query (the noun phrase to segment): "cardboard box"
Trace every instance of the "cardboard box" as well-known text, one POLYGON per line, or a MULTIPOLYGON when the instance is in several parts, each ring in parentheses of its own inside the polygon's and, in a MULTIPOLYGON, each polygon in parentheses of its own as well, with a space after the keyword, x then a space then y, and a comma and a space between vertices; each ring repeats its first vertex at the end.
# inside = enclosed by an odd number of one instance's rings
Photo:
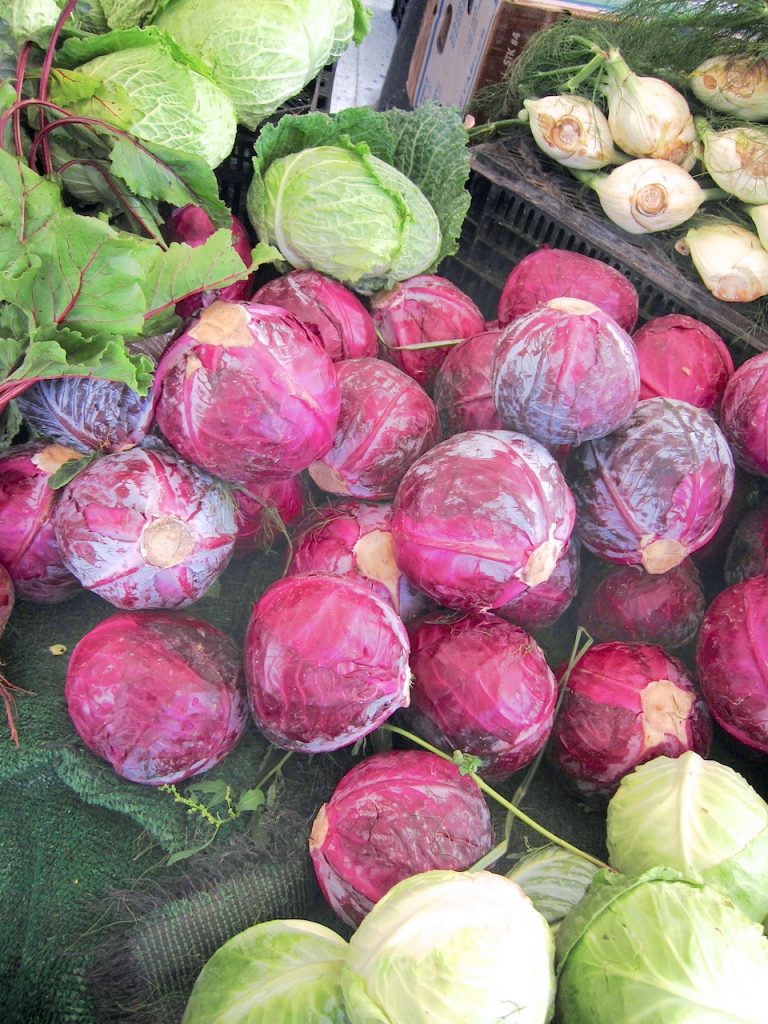
POLYGON ((484 86, 500 80, 533 34, 552 24, 564 14, 579 17, 593 17, 620 6, 620 0, 608 0, 604 3, 555 0, 431 0, 425 10, 411 60, 406 86, 408 98, 415 108, 430 99, 442 105, 466 109, 473 95, 484 86))

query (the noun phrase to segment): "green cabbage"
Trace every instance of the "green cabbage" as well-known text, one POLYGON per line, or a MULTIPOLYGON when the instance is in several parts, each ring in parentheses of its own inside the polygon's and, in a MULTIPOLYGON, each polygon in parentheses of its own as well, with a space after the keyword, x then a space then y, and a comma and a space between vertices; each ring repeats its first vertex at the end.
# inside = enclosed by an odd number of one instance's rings
POLYGON ((506 872, 506 877, 520 885, 537 910, 542 914, 551 926, 558 925, 582 897, 597 871, 597 867, 583 858, 561 847, 551 844, 531 851, 520 858, 511 870, 506 872))

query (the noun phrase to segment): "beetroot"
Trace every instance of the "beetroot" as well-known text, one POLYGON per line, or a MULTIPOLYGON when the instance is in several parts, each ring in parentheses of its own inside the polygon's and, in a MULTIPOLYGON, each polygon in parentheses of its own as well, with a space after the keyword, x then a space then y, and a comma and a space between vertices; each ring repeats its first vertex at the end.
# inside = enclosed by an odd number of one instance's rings
POLYGON ((378 294, 372 301, 373 320, 383 346, 384 357, 412 377, 431 393, 437 371, 450 350, 450 346, 429 347, 422 349, 409 349, 408 346, 450 340, 466 339, 484 330, 484 318, 473 301, 450 281, 436 275, 422 274, 400 283, 392 290, 378 294))
POLYGON ((79 452, 54 444, 36 442, 11 448, 0 455, 0 563, 7 569, 19 597, 45 603, 55 603, 67 598, 79 588, 78 582, 65 565, 56 537, 52 517, 60 495, 48 486, 49 477, 68 461, 82 457, 79 452))
POLYGON ((571 672, 552 734, 551 755, 555 763, 580 793, 610 795, 624 776, 638 765, 660 755, 675 757, 691 749, 706 757, 711 739, 711 723, 704 703, 682 663, 656 646, 613 642, 595 645, 586 652, 571 672))
POLYGON ((296 475, 330 448, 339 411, 339 391, 333 364, 314 335, 292 315, 275 307, 219 301, 208 307, 166 353, 156 373, 161 391, 156 412, 157 423, 165 436, 184 458, 227 480, 243 484, 281 479, 296 475))
POLYGON ((578 610, 578 621, 597 640, 621 640, 652 644, 671 649, 684 645, 694 639, 700 626, 706 606, 702 584, 695 566, 689 558, 662 575, 651 575, 639 566, 611 566, 596 583, 587 590, 578 610))
POLYGON ((640 399, 663 397, 678 399, 712 412, 719 407, 726 385, 734 370, 733 360, 725 343, 715 331, 702 322, 684 314, 671 314, 653 319, 644 324, 633 336, 640 370, 640 399))
POLYGON ((736 462, 749 472, 768 477, 768 432, 765 427, 768 422, 768 352, 763 352, 746 360, 731 376, 722 399, 720 417, 722 429, 730 445, 736 462))
POLYGON ((491 370, 493 351, 501 331, 500 326, 488 326, 484 331, 469 338, 449 351, 437 372, 434 387, 434 399, 445 435, 477 429, 501 429, 503 425, 493 401, 491 381, 491 370))
POLYGON ((737 525, 728 548, 724 568, 724 576, 727 584, 731 585, 759 575, 768 575, 768 502, 764 502, 747 512, 737 525))
POLYGON ((131 781, 150 785, 173 784, 212 768, 232 750, 244 732, 247 722, 247 705, 239 655, 235 642, 211 625, 189 617, 160 612, 118 613, 98 624, 79 641, 70 657, 65 688, 67 707, 75 729, 91 751, 111 764, 117 774, 131 781))
POLYGON ((551 300, 516 320, 503 331, 495 348, 492 371, 494 401, 501 419, 509 429, 518 430, 546 445, 576 444, 604 436, 625 422, 637 404, 639 392, 639 372, 632 339, 614 320, 595 305, 578 299, 562 298, 551 300))
POLYGON ((235 505, 237 534, 234 551, 235 555, 239 556, 268 548, 275 540, 279 540, 285 528, 299 519, 303 510, 304 492, 298 477, 285 480, 252 484, 242 489, 238 488, 233 491, 235 505))
POLYGON ((407 705, 409 697, 408 638, 403 624, 388 602, 379 599, 365 584, 347 577, 321 573, 286 577, 269 586, 253 610, 245 640, 245 665, 252 716, 263 734, 278 747, 311 753, 333 750, 352 744, 378 727, 397 709, 407 705))
POLYGON ((578 446, 569 457, 569 478, 578 509, 577 531, 581 540, 597 557, 620 564, 640 564, 651 574, 666 572, 703 545, 716 533, 733 490, 734 470, 730 449, 710 414, 678 400, 656 398, 640 401, 630 419, 610 436, 578 446))
POLYGON ((9 574, 2 564, 0 564, 0 636, 2 635, 13 608, 15 597, 15 593, 13 583, 9 574))
POLYGON ((316 332, 325 350, 334 362, 347 359, 377 356, 378 343, 372 317, 354 293, 335 280, 312 270, 295 270, 262 286, 253 296, 252 302, 281 307, 291 313, 316 332))
POLYGON ((424 390, 403 372, 378 359, 346 360, 336 366, 341 398, 341 406, 332 446, 325 456, 309 466, 309 474, 317 485, 330 493, 379 500, 392 498, 403 475, 412 463, 439 440, 439 425, 435 406, 424 390))
POLYGON ((90 464, 64 488, 53 518, 63 560, 82 584, 119 608, 132 609, 183 607, 198 599, 226 567, 233 550, 236 532, 234 503, 228 488, 167 451, 138 448, 104 457, 90 464))
POLYGON ((539 646, 524 630, 489 613, 424 618, 411 629, 411 666, 414 676, 410 707, 405 714, 414 731, 447 752, 458 749, 481 758, 480 774, 489 779, 502 779, 528 764, 548 739, 552 727, 557 693, 557 682, 539 646))
POLYGON ((92 377, 60 377, 37 382, 16 399, 17 407, 27 424, 39 435, 60 444, 86 453, 92 451, 103 453, 121 451, 141 443, 149 429, 154 410, 154 390, 143 398, 124 384, 92 377))
POLYGON ((546 581, 530 588, 503 606, 495 610, 496 614, 526 630, 538 630, 553 625, 567 609, 576 595, 579 584, 581 564, 580 545, 576 537, 572 536, 566 549, 556 563, 552 573, 546 581))
POLYGON ((421 872, 437 869, 463 871, 490 851, 494 837, 489 810, 475 782, 460 772, 457 766, 426 751, 396 750, 372 755, 353 767, 339 782, 330 800, 319 810, 310 835, 310 854, 321 891, 334 912, 353 928, 396 882, 421 872))
POLYGON ((287 576, 312 572, 330 572, 363 580, 379 597, 390 602, 403 620, 408 621, 425 610, 429 600, 412 586, 395 562, 391 529, 391 505, 346 501, 329 507, 318 509, 293 546, 287 576))
POLYGON ((521 435, 505 431, 471 431, 447 439, 422 456, 404 476, 393 505, 392 529, 397 563, 415 585, 444 606, 477 612, 502 606, 527 589, 548 580, 571 535, 575 515, 573 499, 556 462, 543 446, 521 435))
POLYGON ((705 614, 697 643, 696 666, 700 685, 712 715, 725 731, 742 743, 763 753, 768 753, 768 615, 768 576, 756 576, 725 589, 714 600, 705 614))
MULTIPOLYGON (((166 222, 167 241, 184 243, 193 248, 202 246, 216 229, 208 214, 201 208, 191 204, 184 207, 174 209, 166 222)), ((175 313, 185 321, 199 310, 208 306, 217 299, 236 301, 248 299, 252 288, 253 274, 247 278, 208 292, 198 292, 183 299, 176 304, 175 313)), ((252 264, 251 247, 247 231, 242 223, 232 214, 231 221, 232 245, 246 268, 252 264)))
POLYGON ((636 289, 620 272, 602 261, 577 253, 543 246, 522 259, 509 274, 499 299, 498 318, 501 324, 507 324, 551 299, 566 296, 590 302, 605 311, 627 332, 631 332, 637 320, 639 301, 636 289))

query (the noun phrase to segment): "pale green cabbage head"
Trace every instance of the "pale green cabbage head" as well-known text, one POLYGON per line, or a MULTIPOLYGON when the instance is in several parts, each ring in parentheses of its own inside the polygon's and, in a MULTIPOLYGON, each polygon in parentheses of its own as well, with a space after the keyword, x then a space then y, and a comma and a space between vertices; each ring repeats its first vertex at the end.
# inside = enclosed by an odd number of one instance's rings
POLYGON ((609 803, 607 815, 607 841, 610 864, 623 874, 638 875, 655 866, 667 866, 717 887, 753 920, 760 921, 768 914, 768 805, 735 770, 689 751, 678 758, 657 757, 626 775, 609 803))
POLYGON ((351 939, 348 959, 342 969, 342 983, 347 1011, 352 1024, 512 1024, 544 1024, 551 1019, 554 996, 553 940, 549 927, 517 885, 500 875, 484 872, 429 871, 398 882, 369 912, 351 939))
POLYGON ((598 870, 596 866, 582 857, 554 844, 551 844, 531 851, 520 858, 512 869, 506 872, 506 877, 515 882, 520 886, 536 908, 554 929, 580 900, 598 870))

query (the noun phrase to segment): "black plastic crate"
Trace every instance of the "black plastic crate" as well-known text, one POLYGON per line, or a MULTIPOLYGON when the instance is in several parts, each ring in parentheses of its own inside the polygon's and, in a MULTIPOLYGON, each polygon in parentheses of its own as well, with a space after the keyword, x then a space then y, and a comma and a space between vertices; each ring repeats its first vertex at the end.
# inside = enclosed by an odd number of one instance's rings
POLYGON ((398 30, 401 28, 408 4, 408 0, 394 0, 391 11, 392 18, 398 30))
POLYGON ((622 231, 606 218, 592 192, 570 179, 560 166, 543 156, 529 137, 481 145, 473 150, 470 190, 472 201, 457 254, 442 264, 439 271, 470 294, 489 318, 495 317, 497 301, 507 273, 522 257, 542 245, 570 250, 600 259, 617 269, 634 284, 639 293, 641 317, 647 319, 673 312, 685 313, 707 323, 735 347, 768 350, 768 304, 763 300, 751 303, 726 303, 714 298, 701 283, 690 260, 675 253, 671 234, 635 236, 622 231))

